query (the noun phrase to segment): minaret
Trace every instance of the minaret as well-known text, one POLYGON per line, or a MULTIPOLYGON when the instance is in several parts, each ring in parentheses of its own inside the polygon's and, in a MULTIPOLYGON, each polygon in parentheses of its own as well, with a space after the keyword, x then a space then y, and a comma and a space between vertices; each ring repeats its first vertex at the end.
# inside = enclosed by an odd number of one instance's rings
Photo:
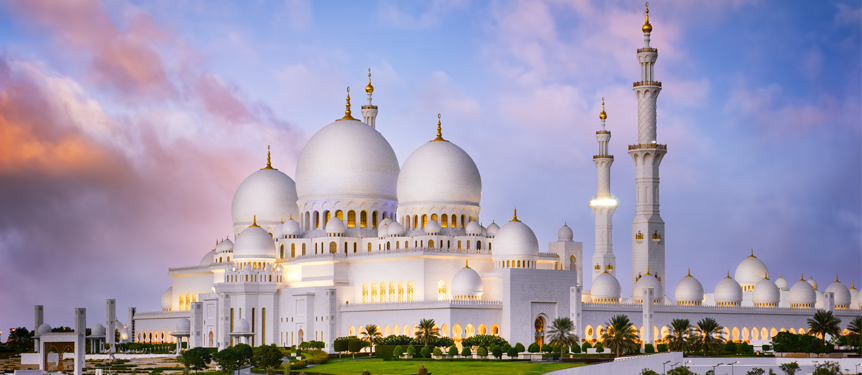
POLYGON ((365 123, 371 127, 376 129, 376 117, 378 112, 378 108, 376 105, 372 105, 372 95, 374 88, 371 83, 371 70, 369 67, 368 74, 368 84, 365 89, 367 93, 367 104, 362 106, 361 109, 362 115, 365 123))
POLYGON ((654 79, 654 65, 658 54, 656 48, 651 48, 649 44, 652 27, 649 20, 647 7, 645 23, 642 28, 644 36, 644 47, 637 50, 641 74, 640 80, 633 83, 633 90, 638 100, 638 144, 628 146, 628 152, 634 161, 636 169, 636 210, 632 225, 632 286, 633 290, 638 274, 644 274, 649 269, 660 280, 663 290, 667 290, 665 283, 665 263, 664 222, 660 216, 659 201, 659 166, 668 149, 666 145, 657 143, 656 128, 656 99, 662 88, 661 82, 654 79))
POLYGON ((601 129, 595 133, 599 145, 598 154, 592 157, 597 168, 597 192, 595 198, 590 201, 590 207, 595 215, 595 250, 592 260, 592 276, 593 280, 606 270, 616 277, 616 270, 615 257, 613 253, 612 236, 612 218, 617 205, 616 199, 612 198, 610 192, 610 169, 615 157, 608 153, 608 145, 612 133, 604 128, 607 116, 602 98, 602 111, 599 116, 601 123, 601 129))

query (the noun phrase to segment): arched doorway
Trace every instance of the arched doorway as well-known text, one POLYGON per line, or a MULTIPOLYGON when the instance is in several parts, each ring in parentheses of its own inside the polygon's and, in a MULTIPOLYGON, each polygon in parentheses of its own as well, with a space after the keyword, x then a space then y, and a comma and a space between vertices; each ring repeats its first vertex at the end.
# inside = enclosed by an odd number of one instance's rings
POLYGON ((536 318, 534 323, 535 331, 535 342, 540 346, 544 346, 544 330, 545 322, 544 317, 540 316, 536 318))
POLYGON ((213 347, 214 345, 214 335, 212 331, 210 331, 208 337, 209 335, 209 347, 213 347))
POLYGON ((302 329, 299 329, 298 332, 298 343, 300 343, 304 342, 304 333, 302 329))

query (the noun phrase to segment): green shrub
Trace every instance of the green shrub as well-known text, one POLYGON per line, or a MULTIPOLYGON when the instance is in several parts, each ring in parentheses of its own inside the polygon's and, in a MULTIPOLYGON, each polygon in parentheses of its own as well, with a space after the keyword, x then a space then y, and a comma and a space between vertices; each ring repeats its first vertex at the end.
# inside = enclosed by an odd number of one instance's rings
POLYGON ((382 339, 380 343, 382 345, 401 345, 405 347, 412 344, 414 340, 412 337, 404 335, 391 335, 382 339))
POLYGON ((452 338, 446 337, 441 337, 431 346, 442 347, 448 347, 452 345, 454 345, 454 341, 452 338))
POLYGON ((464 346, 461 352, 461 356, 465 357, 469 357, 473 355, 469 346, 464 346))
POLYGON ((596 353, 602 353, 604 352, 604 348, 601 342, 598 342, 595 347, 596 351, 596 353))
POLYGON ((582 352, 585 353, 587 352, 587 349, 592 348, 592 346, 589 341, 585 342, 584 342, 581 347, 582 348, 582 352))
POLYGON ((403 353, 403 348, 399 345, 375 345, 375 356, 382 359, 399 358, 403 353), (397 354, 395 352, 396 349, 401 349, 401 352, 397 354))
POLYGON ((655 353, 655 349, 653 345, 648 343, 644 345, 644 353, 650 354, 655 353))
POLYGON ((504 352, 508 352, 512 347, 509 343, 504 344, 501 348, 504 352))
POLYGON ((420 351, 421 356, 424 358, 430 358, 431 356, 432 351, 431 347, 426 345, 420 351))
MULTIPOLYGON (((404 353, 404 352, 403 348, 399 345, 396 345, 392 352, 392 357, 396 358, 400 358, 404 353)), ((378 355, 379 353, 379 348, 378 350, 378 355)))
POLYGON ((494 344, 501 345, 508 343, 506 340, 499 336, 495 335, 476 335, 467 338, 462 341, 462 346, 483 346, 487 348, 494 344))
POLYGON ((548 344, 544 344, 541 348, 541 352, 548 353, 553 352, 555 351, 552 345, 548 344))
POLYGON ((301 369, 307 367, 307 362, 302 360, 294 362, 290 365, 291 370, 301 369))
POLYGON ((435 347, 433 350, 433 355, 439 357, 443 355, 443 353, 441 349, 439 347, 435 347))
POLYGON ((657 347, 657 352, 661 353, 669 351, 668 350, 667 344, 658 344, 657 347))
POLYGON ((413 345, 409 345, 407 351, 407 355, 411 358, 413 358, 416 354, 416 350, 414 346, 413 345))
POLYGON ((564 354, 568 354, 569 352, 569 347, 567 346, 563 346, 562 349, 562 353, 564 354))
POLYGON ((514 348, 512 348, 508 350, 506 354, 510 357, 508 358, 517 358, 519 354, 519 352, 514 348))
POLYGON ((540 352, 540 348, 538 344, 537 343, 533 343, 528 347, 527 351, 531 353, 536 353, 540 352))
POLYGON ((736 354, 738 349, 736 343, 732 341, 727 341, 727 343, 725 344, 723 349, 724 353, 729 354, 736 354))
POLYGON ((524 345, 519 342, 513 347, 519 353, 525 352, 526 350, 524 346, 524 345))
POLYGON ((579 345, 573 345, 571 348, 571 352, 577 354, 582 353, 581 348, 579 345))
POLYGON ((640 373, 639 375, 661 375, 658 373, 650 369, 644 368, 640 373))
POLYGON ((348 339, 339 338, 339 339, 334 340, 333 345, 333 350, 336 352, 344 352, 348 350, 348 339))
POLYGON ((494 345, 491 350, 493 357, 498 358, 496 359, 501 359, 501 358, 503 354, 503 350, 500 346, 494 345))
POLYGON ((448 356, 450 357, 454 357, 459 354, 458 353, 457 346, 455 346, 454 344, 450 346, 448 350, 448 356))
POLYGON ((352 353, 356 353, 360 351, 363 347, 363 341, 356 339, 351 339, 347 341, 347 350, 352 353))
POLYGON ((767 344, 763 345, 762 346, 762 350, 765 351, 769 351, 771 350, 771 346, 767 344))
POLYGON ((486 357, 488 354, 487 349, 484 347, 480 346, 477 350, 477 355, 480 357, 486 357))

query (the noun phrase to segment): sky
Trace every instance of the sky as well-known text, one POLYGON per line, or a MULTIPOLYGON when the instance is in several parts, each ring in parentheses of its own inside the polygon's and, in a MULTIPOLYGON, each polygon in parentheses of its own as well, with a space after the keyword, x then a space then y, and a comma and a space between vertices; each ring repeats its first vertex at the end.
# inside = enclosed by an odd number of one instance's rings
MULTIPOLYGON (((195 265, 221 239, 231 234, 230 205, 234 190, 245 177, 265 165, 266 145, 272 145, 272 164, 292 177, 301 148, 316 131, 343 115, 345 87, 352 86, 360 102, 370 67, 379 111, 377 126, 403 163, 412 151, 435 136, 437 114, 441 112, 444 136, 471 154, 483 176, 482 223, 507 222, 517 206, 519 218, 534 230, 544 252, 566 222, 590 259, 594 248, 594 216, 587 203, 595 193, 598 115, 605 97, 614 163, 610 188, 620 203, 614 215, 617 270, 624 281, 631 270, 630 223, 634 216, 634 169, 626 147, 637 142, 637 102, 630 85, 640 77, 636 49, 643 46, 644 3, 636 1, 560 0, 532 1, 321 2, 299 1, 0 1, 0 260, 0 328, 4 340, 10 327, 33 326, 33 305, 44 304, 47 324, 72 326, 73 308, 87 307, 90 323, 104 320, 104 299, 116 298, 121 321, 131 305, 142 311, 158 311, 161 293, 171 285, 167 267, 195 265)), ((792 284, 798 275, 813 276, 823 288, 837 277, 846 284, 862 283, 862 15, 859 1, 672 1, 650 3, 651 45, 660 51, 654 74, 664 85, 658 100, 658 142, 669 146, 661 167, 661 214, 665 222, 668 293, 689 268, 709 292, 753 250, 774 275, 782 275, 792 284)), ((623 296, 631 294, 629 282, 623 281, 623 296)))

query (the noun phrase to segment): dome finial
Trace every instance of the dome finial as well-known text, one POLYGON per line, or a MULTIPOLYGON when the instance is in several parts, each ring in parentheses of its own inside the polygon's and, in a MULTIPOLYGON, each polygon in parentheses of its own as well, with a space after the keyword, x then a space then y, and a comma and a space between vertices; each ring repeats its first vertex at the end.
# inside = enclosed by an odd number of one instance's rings
POLYGON ((268 145, 267 148, 267 163, 266 167, 262 168, 261 170, 271 169, 274 170, 278 170, 271 166, 271 158, 270 145, 268 145))
POLYGON ((839 283, 840 282, 837 274, 836 277, 835 283, 839 283))
POLYGON ((448 142, 448 141, 442 138, 441 123, 441 119, 440 121, 441 115, 442 114, 438 113, 438 114, 437 135, 435 139, 430 142, 439 141, 444 141, 448 142))
POLYGON ((607 117, 607 113, 606 115, 605 109, 604 96, 602 99, 602 111, 599 116, 600 120, 605 120, 607 117))
POLYGON ((470 268, 469 265, 469 261, 467 260, 465 260, 465 267, 463 268, 470 268))
POLYGON ((652 29, 652 27, 649 21, 649 15, 648 2, 645 3, 646 11, 646 20, 641 30, 645 33, 651 33, 652 29))
POLYGON ((373 85, 371 83, 371 68, 369 68, 368 71, 368 84, 365 89, 365 91, 369 94, 373 93, 374 89, 373 85))
POLYGON ((686 277, 692 277, 690 273, 690 268, 688 268, 688 273, 686 277))
POLYGON ((517 208, 515 208, 514 211, 514 216, 512 220, 509 222, 520 222, 520 220, 518 220, 517 215, 517 208))
POLYGON ((358 120, 352 117, 351 114, 351 108, 349 92, 349 87, 348 85, 347 89, 346 108, 344 117, 335 121, 350 120, 358 121, 358 120))
POLYGON ((648 269, 646 275, 651 275, 650 272, 650 268, 648 265, 648 269))
POLYGON ((259 227, 256 223, 256 215, 254 215, 253 218, 253 224, 249 227, 259 227))
POLYGON ((768 276, 768 272, 765 272, 764 275, 764 279, 762 280, 769 280, 768 276))
POLYGON ((754 256, 753 252, 753 248, 751 248, 750 252, 750 256, 749 254, 748 258, 756 258, 756 256, 754 256))
POLYGON ((729 274, 729 270, 728 269, 726 279, 730 279, 731 278, 729 274))
POLYGON ((801 273, 800 280, 801 281, 805 281, 804 278, 804 273, 801 273))

